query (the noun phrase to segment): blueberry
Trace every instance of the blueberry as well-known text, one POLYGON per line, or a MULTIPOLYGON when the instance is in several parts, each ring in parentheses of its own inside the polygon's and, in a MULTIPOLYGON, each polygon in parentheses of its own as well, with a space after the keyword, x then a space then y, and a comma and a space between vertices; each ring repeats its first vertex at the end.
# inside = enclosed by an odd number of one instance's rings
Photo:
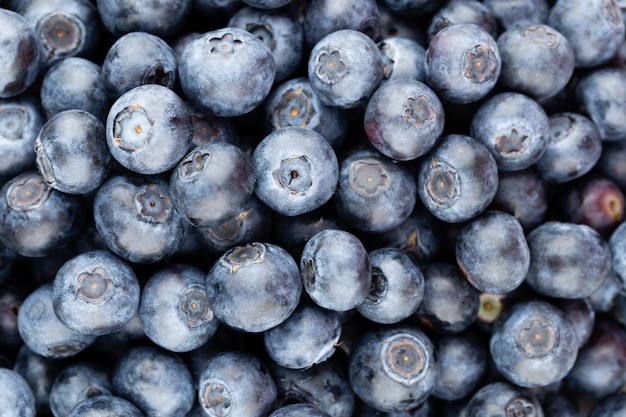
POLYGON ((510 89, 539 99, 554 96, 566 86, 572 76, 575 65, 575 58, 574 49, 566 37, 548 25, 540 24, 525 24, 509 29, 498 37, 497 42, 502 62, 500 81, 510 89))
POLYGON ((593 229, 588 226, 556 221, 550 221, 544 223, 531 231, 527 236, 527 241, 530 251, 530 266, 525 281, 533 290, 545 295, 562 298, 582 298, 587 297, 597 290, 608 275, 611 267, 611 254, 608 243, 593 229))
POLYGON ((174 352, 183 352, 195 349, 206 343, 217 330, 218 322, 214 316, 207 295, 205 283, 205 274, 200 270, 192 266, 183 264, 174 264, 158 270, 148 281, 143 288, 138 312, 146 336, 159 346, 174 352))
POLYGON ((127 169, 140 174, 155 174, 162 173, 174 167, 188 151, 193 135, 193 125, 190 111, 184 101, 175 93, 166 87, 156 84, 148 84, 133 88, 122 95, 114 102, 109 111, 106 122, 106 137, 108 146, 114 158, 127 169))
POLYGON ((259 417, 266 416, 273 410, 277 395, 276 387, 266 366, 257 357, 247 353, 235 351, 228 351, 216 355, 207 361, 201 375, 198 388, 198 398, 205 413, 210 416, 249 417, 259 417))
POLYGON ((93 362, 78 362, 64 368, 55 379, 50 391, 50 410, 55 417, 68 416, 72 410, 81 402, 93 397, 112 394, 112 385, 110 379, 110 372, 105 368, 93 362))
POLYGON ((365 150, 351 152, 340 164, 338 185, 335 197, 335 205, 339 218, 355 229, 367 232, 383 232, 388 231, 398 226, 410 216, 416 204, 417 196, 417 184, 408 165, 398 164, 376 151, 365 150))
POLYGON ((562 380, 573 367, 577 357, 579 344, 577 335, 573 325, 563 312, 548 302, 535 300, 517 302, 495 323, 489 342, 489 346, 492 357, 499 372, 509 381, 520 387, 543 387, 562 380))
POLYGON ((69 243, 78 233, 82 225, 85 214, 82 208, 82 200, 77 196, 63 193, 48 186, 41 175, 34 171, 27 171, 10 180, 0 189, 0 239, 4 245, 23 256, 34 257, 41 257, 69 243))
POLYGON ((120 397, 109 395, 99 395, 85 400, 76 405, 67 415, 67 417, 110 417, 114 416, 121 417, 143 417, 144 415, 133 403, 120 397))
POLYGON ((3 58, 2 71, 0 78, 0 98, 8 98, 16 96, 28 89, 35 81, 39 73, 42 58, 41 46, 38 36, 25 18, 16 12, 0 8, 0 25, 3 29, 0 39, 0 54, 3 58))
POLYGON ((466 224, 457 235, 456 246, 456 256, 457 262, 470 283, 480 291, 495 294, 502 294, 510 292, 521 285, 525 278, 530 266, 530 252, 522 226, 515 217, 507 213, 499 211, 488 211, 466 224))
POLYGON ((474 0, 452 0, 439 9, 432 17, 428 26, 428 30, 429 40, 433 38, 437 32, 444 28, 455 24, 466 23, 471 23, 479 25, 484 29, 495 39, 497 38, 498 30, 496 19, 490 8, 481 2, 474 0))
POLYGON ((216 116, 239 116, 250 112, 259 105, 268 96, 276 74, 276 65, 272 52, 262 41, 246 30, 234 27, 226 27, 208 32, 190 42, 184 50, 179 65, 179 76, 183 91, 196 106, 216 116))
POLYGON ((498 173, 496 161, 485 146, 471 137, 457 134, 451 134, 442 137, 434 149, 421 160, 417 178, 418 184, 417 192, 423 204, 434 216, 444 221, 457 223, 471 219, 484 211, 494 198, 498 184, 498 173))
POLYGON ((416 16, 427 15, 435 11, 441 7, 444 2, 443 0, 383 0, 383 4, 389 8, 394 13, 401 15, 416 16))
POLYGON ((169 186, 174 205, 179 211, 192 225, 200 227, 215 226, 240 213, 244 208, 252 196, 255 184, 254 169, 251 158, 238 147, 227 143, 210 143, 196 148, 189 152, 178 164, 171 174, 169 186))
POLYGON ((564 112, 555 114, 549 116, 550 136, 545 151, 535 165, 542 177, 553 183, 564 183, 580 177, 589 172, 600 159, 602 152, 602 143, 599 130, 589 118, 578 113, 564 112))
POLYGON ((52 284, 52 301, 55 314, 67 327, 81 334, 98 336, 114 332, 126 324, 137 311, 140 297, 139 284, 134 272, 126 262, 109 252, 105 251, 92 251, 78 254, 66 262, 58 271, 52 284))
POLYGON ((122 36, 109 48, 102 64, 102 80, 109 96, 114 100, 118 99, 121 95, 130 90, 141 85, 156 84, 172 88, 176 79, 178 63, 174 51, 165 41, 157 36, 144 32, 132 32, 122 36), (140 55, 137 51, 141 51, 140 55))
POLYGON ((394 160, 405 161, 416 159, 432 149, 443 132, 445 116, 443 107, 438 97, 427 85, 415 80, 399 79, 388 81, 375 91, 368 103, 364 117, 364 128, 367 137, 374 147, 384 155, 394 160))
POLYGON ((18 329, 21 337, 28 348, 36 354, 49 358, 65 358, 74 356, 90 345, 95 341, 95 336, 82 334, 67 327, 57 316, 53 308, 53 291, 52 284, 44 284, 31 293, 23 302, 18 317, 18 329))
POLYGON ((381 82, 383 75, 383 68, 381 55, 375 42, 370 38, 362 33, 352 29, 342 29, 328 34, 319 40, 311 51, 308 62, 308 76, 313 90, 325 104, 346 109, 358 107, 365 104, 381 82))
POLYGON ((252 155, 252 161, 254 166, 256 179, 254 191, 256 196, 272 209, 280 214, 293 216, 309 212, 320 207, 327 202, 333 195, 337 186, 339 168, 336 156, 330 144, 319 134, 312 130, 298 127, 287 127, 273 132, 264 138, 257 146, 252 155))
POLYGON ((362 303, 368 295, 372 281, 371 266, 369 256, 359 239, 351 233, 341 230, 326 229, 317 233, 309 240, 305 246, 300 259, 300 268, 304 289, 314 302, 324 308, 337 311, 346 311, 356 307, 362 303))
POLYGON ((598 404, 594 406, 589 415, 591 417, 614 417, 622 416, 626 415, 626 393, 619 393, 608 397, 604 399, 598 404))
POLYGON ((181 359, 173 353, 150 346, 142 346, 127 350, 117 363, 112 375, 113 390, 116 394, 127 399, 133 403, 148 417, 183 417, 192 409, 195 392, 193 379, 187 367, 181 359))
POLYGON ((304 404, 291 404, 293 405, 288 405, 275 410, 269 417, 329 417, 331 416, 318 408, 312 405, 304 404))
POLYGON ((363 302, 356 307, 357 311, 365 317, 377 323, 390 324, 397 323, 409 317, 416 311, 424 296, 424 277, 419 266, 403 250, 396 248, 382 248, 369 252, 372 274, 372 282, 370 291, 363 302))
POLYGON ((288 252, 275 244, 252 242, 245 245, 235 247, 226 252, 214 263, 206 277, 207 297, 215 315, 220 321, 236 329, 248 332, 262 332, 278 325, 286 320, 294 311, 299 301, 302 287, 302 280, 296 263, 288 252))
POLYGON ((608 240, 611 256, 611 265, 617 276, 623 284, 623 289, 626 289, 626 253, 625 249, 626 241, 626 225, 622 222, 611 235, 608 240))
POLYGON ((615 141, 609 142, 605 141, 602 145, 602 153, 599 161, 597 167, 601 173, 616 183, 621 189, 626 189, 626 170, 622 163, 626 148, 626 142, 622 141, 615 141))
POLYGON ((107 248, 126 260, 136 263, 153 263, 169 257, 180 249, 187 234, 188 225, 175 206, 172 193, 166 182, 156 177, 123 175, 117 175, 110 178, 96 190, 93 206, 93 214, 96 227, 107 248))
POLYGON ((44 180, 50 187, 69 194, 85 194, 98 188, 104 181, 109 172, 112 158, 106 142, 105 129, 104 124, 95 116, 83 110, 66 110, 56 114, 44 124, 37 138, 35 145, 37 167, 44 180))
POLYGON ((546 0, 484 0, 484 5, 488 7, 495 18, 502 28, 507 29, 513 28, 518 25, 529 24, 543 24, 547 22, 548 16, 550 9, 550 3, 546 0))
POLYGON ((527 168, 539 160, 545 151, 550 138, 550 128, 548 116, 538 102, 523 94, 512 92, 505 92, 493 96, 479 107, 472 120, 470 135, 482 143, 492 154, 500 170, 508 171, 527 168))
POLYGON ((610 311, 616 306, 621 293, 626 289, 626 283, 622 281, 622 280, 613 268, 603 283, 589 298, 589 300, 595 312, 600 313, 605 313, 610 311))
POLYGON ((0 368, 0 408, 7 417, 33 417, 37 415, 36 412, 35 398, 32 390, 25 379, 16 372, 9 369, 0 368))
POLYGON ((494 87, 499 77, 501 68, 501 60, 496 42, 492 36, 483 28, 473 23, 461 23, 444 28, 433 37, 428 46, 425 57, 425 82, 443 99, 457 103, 468 103, 476 101, 486 96, 494 87))
POLYGON ((585 345, 589 339, 594 327, 595 321, 595 312, 589 299, 590 298, 568 299, 557 298, 552 301, 554 305, 562 310, 573 325, 579 344, 581 347, 585 345))
POLYGON ((42 81, 40 93, 41 104, 48 118, 64 110, 77 109, 91 113, 104 123, 106 119, 110 104, 102 73, 102 67, 94 62, 80 57, 68 57, 53 65, 46 73, 42 81))
POLYGON ((188 103, 192 115, 193 129, 193 136, 189 151, 197 147, 208 143, 217 142, 224 142, 239 146, 241 139, 237 128, 232 118, 228 118, 215 116, 209 114, 204 111, 198 109, 190 103, 188 103))
POLYGON ((380 411, 402 411, 417 407, 424 402, 433 391, 438 375, 438 369, 433 344, 426 334, 417 328, 404 326, 365 331, 350 357, 349 370, 349 379, 355 393, 363 402, 380 411))
POLYGON ((412 79, 423 82, 425 77, 424 70, 425 48, 413 39, 399 36, 392 36, 384 39, 377 43, 377 45, 380 51, 383 64, 383 78, 381 81, 381 86, 391 80, 398 79, 412 79))
POLYGON ((466 417, 501 416, 543 417, 544 413, 540 403, 536 397, 530 392, 507 382, 493 382, 484 386, 473 395, 470 399, 465 412, 466 417))
POLYGON ((243 0, 249 6, 261 9, 275 9, 279 8, 288 4, 292 0, 243 0))

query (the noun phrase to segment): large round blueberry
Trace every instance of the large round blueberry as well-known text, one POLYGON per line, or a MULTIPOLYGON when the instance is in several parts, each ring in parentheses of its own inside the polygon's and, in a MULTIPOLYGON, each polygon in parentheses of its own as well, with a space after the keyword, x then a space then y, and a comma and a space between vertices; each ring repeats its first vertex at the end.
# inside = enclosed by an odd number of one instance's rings
POLYGON ((94 362, 79 362, 67 366, 57 375, 51 387, 49 399, 51 412, 55 416, 66 416, 81 402, 93 397, 112 394, 112 385, 110 379, 110 373, 108 369, 94 362))
POLYGON ((483 417, 487 415, 516 416, 533 417, 543 417, 544 413, 539 400, 529 391, 507 382, 498 381, 487 384, 477 391, 469 400, 466 407, 466 413, 467 417, 483 417))
POLYGON ((36 410, 35 397, 31 388, 25 379, 16 372, 10 369, 0 368, 0 406, 5 417, 34 417, 37 415, 36 410))

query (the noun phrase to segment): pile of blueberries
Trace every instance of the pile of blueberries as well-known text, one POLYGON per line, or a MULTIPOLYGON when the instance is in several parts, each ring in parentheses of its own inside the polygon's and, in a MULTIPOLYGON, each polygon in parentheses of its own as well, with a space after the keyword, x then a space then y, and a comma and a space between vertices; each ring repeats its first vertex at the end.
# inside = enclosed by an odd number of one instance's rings
POLYGON ((626 417, 626 4, 611 0, 0 0, 0 415, 72 417, 626 417))

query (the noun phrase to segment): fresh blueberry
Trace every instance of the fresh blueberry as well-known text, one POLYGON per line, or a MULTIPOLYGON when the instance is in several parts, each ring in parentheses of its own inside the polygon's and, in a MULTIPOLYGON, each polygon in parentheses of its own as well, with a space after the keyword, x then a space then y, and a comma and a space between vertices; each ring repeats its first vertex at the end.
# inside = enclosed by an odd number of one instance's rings
POLYGON ((147 337, 159 346, 174 352, 183 352, 195 349, 206 343, 217 330, 218 322, 214 316, 208 299, 205 283, 205 274, 200 270, 190 265, 174 264, 158 270, 148 281, 142 289, 139 310, 139 316, 144 330, 147 337))
POLYGON ((388 231, 398 226, 410 216, 416 204, 417 198, 417 185, 414 177, 408 165, 398 164, 376 151, 365 150, 351 152, 340 164, 338 185, 335 197, 335 205, 339 218, 355 229, 367 232, 383 232, 388 231))
POLYGON ((133 88, 122 95, 114 102, 109 111, 106 122, 106 140, 112 155, 124 167, 134 172, 142 174, 157 174, 174 168, 188 151, 193 135, 193 125, 190 111, 184 101, 174 92, 166 87, 156 84, 148 84, 133 88))
POLYGON ((540 159, 544 152, 550 139, 550 126, 548 117, 546 113, 537 101, 523 94, 512 92, 505 92, 493 96, 480 106, 472 119, 470 135, 483 144, 493 156, 500 170, 507 171, 521 170, 532 165, 540 159))
POLYGON ((478 217, 469 221, 457 235, 456 244, 456 256, 457 262, 469 282, 480 291, 495 294, 502 294, 510 292, 521 285, 525 278, 530 266, 530 252, 522 226, 513 215, 499 211, 487 211, 478 217))
POLYGON ((291 404, 293 405, 288 405, 275 410, 269 417, 329 417, 331 416, 320 409, 312 405, 304 404, 291 404))
POLYGON ((374 147, 384 155, 394 160, 405 161, 416 159, 431 150, 443 133, 445 117, 443 107, 437 95, 425 84, 416 80, 399 79, 388 81, 375 91, 368 103, 364 117, 364 128, 367 137, 374 147))
POLYGON ((184 50, 179 63, 179 75, 182 88, 189 99, 198 107, 216 116, 239 116, 250 112, 260 104, 268 95, 275 79, 276 67, 273 53, 258 37, 243 29, 234 27, 226 27, 208 32, 190 42, 184 50))
POLYGON ((292 314, 299 302, 302 288, 302 279, 296 263, 289 253, 275 244, 253 242, 245 245, 235 247, 226 252, 214 263, 206 277, 207 297, 215 315, 220 321, 236 329, 248 332, 261 332, 276 326, 284 321, 292 314))
POLYGON ((56 114, 44 124, 37 138, 35 145, 37 167, 44 180, 50 187, 69 194, 85 194, 98 188, 104 181, 109 172, 112 158, 106 140, 104 124, 95 116, 83 110, 66 110, 56 114))
POLYGON ((602 153, 599 161, 596 167, 598 168, 601 173, 613 181, 622 189, 626 189, 626 166, 624 166, 623 161, 626 156, 626 141, 615 141, 609 142, 605 141, 602 145, 602 153))
POLYGON ((81 402, 93 397, 112 394, 112 386, 110 378, 110 372, 105 368, 94 362, 79 362, 67 366, 62 370, 56 378, 50 390, 50 410, 55 417, 64 417, 69 415, 72 410, 81 402))
POLYGON ((392 36, 384 39, 377 44, 380 51, 383 64, 383 78, 381 82, 381 86, 390 80, 401 79, 412 79, 423 82, 425 77, 424 70, 425 48, 413 39, 399 36, 392 36))
POLYGON ((52 284, 44 284, 31 293, 22 303, 18 317, 18 330, 26 346, 34 353, 49 358, 65 358, 74 356, 83 350, 95 341, 95 336, 82 334, 67 327, 57 316, 53 308, 53 291, 52 284))
POLYGON ((176 79, 178 63, 174 51, 165 41, 154 35, 144 32, 132 32, 122 36, 109 48, 102 64, 101 73, 105 88, 111 99, 116 100, 124 93, 138 86, 148 84, 156 84, 172 88, 176 79))
POLYGON ((516 303, 500 317, 493 329, 489 343, 490 352, 497 369, 509 382, 521 387, 542 387, 561 381, 573 367, 577 357, 579 344, 574 326, 564 313, 559 309, 546 301, 529 300, 516 303))
POLYGON ((550 3, 546 0, 483 0, 484 5, 488 7, 500 26, 506 30, 521 24, 543 24, 547 22, 548 16, 550 9, 550 3))
POLYGON ((608 241, 611 254, 611 266, 623 284, 623 289, 626 290, 626 223, 622 222, 611 235, 608 241))
POLYGON ((148 417, 184 417, 191 409, 193 405, 195 392, 193 379, 187 367, 181 359, 173 353, 150 346, 143 346, 127 350, 117 363, 112 375, 112 383, 115 394, 125 398, 133 403, 148 417))
POLYGON ((144 413, 131 402, 120 397, 109 395, 99 395, 85 400, 76 405, 66 416, 71 417, 144 417, 144 413))
POLYGON ((570 299, 557 298, 552 300, 553 305, 562 310, 573 325, 580 347, 584 346, 589 339, 594 327, 595 321, 595 312, 589 299, 590 298, 570 299))
POLYGON ((272 209, 280 214, 292 216, 302 214, 317 209, 330 200, 335 192, 337 185, 339 168, 336 156, 329 142, 314 130, 298 127, 287 127, 272 132, 259 143, 252 154, 252 162, 254 166, 256 181, 254 187, 255 195, 272 209))
POLYGON ((470 399, 464 414, 466 417, 509 416, 543 417, 544 413, 540 403, 536 397, 529 391, 514 385, 507 382, 493 382, 484 386, 473 395, 470 399))
POLYGON ((468 23, 477 24, 487 31, 496 40, 498 33, 498 28, 496 19, 489 7, 477 0, 452 0, 439 9, 432 17, 428 29, 428 34, 430 41, 441 29, 455 24, 468 23))
POLYGON ((359 239, 351 233, 341 230, 326 229, 314 235, 305 246, 300 259, 300 268, 304 289, 314 302, 324 308, 337 311, 345 311, 355 308, 364 301, 370 291, 372 280, 371 266, 369 256, 359 239))
POLYGON ((140 297, 139 284, 134 272, 128 264, 118 257, 107 251, 92 251, 80 253, 66 262, 58 271, 52 284, 52 300, 54 311, 59 320, 69 328, 81 334, 98 336, 114 332, 126 324, 137 311, 140 297))
POLYGON ((189 152, 178 164, 171 174, 169 185, 174 205, 185 218, 193 225, 198 227, 215 226, 235 216, 245 208, 253 194, 255 184, 254 167, 250 156, 237 146, 226 143, 217 142, 200 146, 189 152))
POLYGON ((325 104, 346 109, 358 107, 366 103, 380 83, 383 77, 383 64, 380 51, 373 40, 359 31, 351 29, 341 29, 326 35, 317 42, 311 51, 308 62, 308 76, 313 90, 325 104))
POLYGON ((425 60, 425 82, 443 99, 457 103, 468 103, 476 101, 486 96, 494 87, 499 77, 501 68, 501 60, 496 42, 492 36, 483 28, 473 23, 461 23, 441 29, 431 40, 426 51, 425 60))
POLYGON ((363 302, 355 308, 359 313, 370 320, 378 323, 389 324, 397 323, 411 316, 416 311, 424 296, 424 277, 419 266, 412 260, 408 254, 398 248, 381 248, 369 252, 372 274, 372 282, 370 291, 363 302))
POLYGON ((458 134, 451 134, 442 137, 434 149, 421 160, 417 178, 418 185, 417 192, 424 206, 436 217, 446 222, 461 222, 471 219, 484 211, 493 199, 498 187, 498 171, 496 161, 485 146, 471 137, 458 134))
POLYGON ((589 417, 621 417, 626 415, 626 393, 619 393, 610 396, 604 399, 599 403, 594 406, 589 415, 589 417))
POLYGON ((34 417, 37 415, 36 411, 35 398, 31 388, 25 379, 16 372, 9 369, 0 368, 0 409, 5 417, 34 417))
POLYGON ((590 301, 593 308, 596 313, 607 313, 614 309, 622 292, 626 294, 626 282, 623 281, 613 268, 603 283, 589 298, 590 301))
POLYGON ((544 223, 531 231, 527 236, 527 241, 530 251, 530 266, 525 281, 532 289, 547 296, 563 298, 582 298, 587 297, 597 290, 608 275, 611 268, 611 253, 608 243, 593 229, 588 226, 556 221, 550 221, 544 223))
POLYGON ((273 410, 277 397, 277 390, 268 369, 257 357, 247 353, 235 351, 228 351, 216 355, 207 361, 201 375, 198 388, 198 398, 205 413, 209 416, 250 417, 260 417, 267 416, 273 410))

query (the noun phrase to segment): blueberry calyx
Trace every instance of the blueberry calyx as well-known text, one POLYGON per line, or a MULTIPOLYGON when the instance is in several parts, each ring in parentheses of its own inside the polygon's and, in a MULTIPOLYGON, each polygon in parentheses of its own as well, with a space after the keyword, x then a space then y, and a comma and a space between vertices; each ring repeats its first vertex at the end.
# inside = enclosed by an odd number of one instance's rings
POLYGON ((523 36, 529 39, 533 42, 540 45, 544 45, 545 47, 554 48, 559 44, 559 39, 557 35, 552 31, 544 25, 535 25, 526 27, 523 31, 523 36))
POLYGON ((120 148, 130 152, 144 149, 146 144, 152 136, 154 122, 149 116, 145 109, 139 104, 127 107, 118 113, 114 119, 113 130, 114 143, 120 148))
POLYGON ((60 345, 48 347, 48 357, 53 358, 66 358, 71 357, 82 351, 86 346, 86 344, 80 342, 72 341, 68 341, 68 342, 60 345))
POLYGON ((420 379, 422 372, 429 367, 425 345, 412 335, 405 333, 398 333, 387 340, 383 345, 380 352, 383 366, 388 377, 404 385, 411 385, 420 379))
POLYGON ((285 92, 276 106, 274 113, 274 125, 278 130, 282 127, 280 122, 289 121, 284 125, 305 128, 316 113, 315 109, 312 104, 312 97, 308 91, 298 88, 296 89, 290 89, 285 92))
POLYGON ((192 285, 184 289, 180 297, 181 301, 178 309, 179 318, 190 327, 198 327, 204 324, 206 321, 211 320, 213 315, 208 302, 205 288, 200 285, 192 285))
POLYGON ((365 302, 369 304, 378 304, 384 300, 388 289, 387 283, 387 279, 385 275, 379 268, 373 267, 371 273, 372 278, 371 289, 366 298, 365 302))
POLYGON ((427 194, 432 201, 439 207, 449 207, 453 205, 460 196, 460 178, 457 170, 447 163, 433 159, 431 164, 425 173, 424 187, 427 194))
POLYGON ((421 95, 416 98, 410 97, 406 99, 407 103, 404 112, 404 118, 409 119, 416 127, 421 127, 430 120, 434 119, 436 112, 429 99, 425 95, 421 95))
POLYGON ((314 286, 316 278, 316 269, 315 262, 313 258, 302 259, 303 268, 302 272, 303 284, 306 288, 311 288, 314 286))
POLYGON ((211 239, 220 242, 238 241, 241 229, 245 220, 250 213, 246 210, 231 218, 217 226, 208 228, 207 232, 211 239))
POLYGON ((292 195, 301 194, 303 193, 312 186, 311 171, 311 165, 306 156, 302 155, 298 156, 294 155, 281 161, 280 167, 272 173, 274 178, 281 187, 287 189, 292 195))
POLYGON ((205 165, 211 157, 211 153, 199 151, 196 151, 189 156, 180 165, 180 177, 187 179, 192 179, 200 174, 204 169, 205 165))
POLYGON ((29 118, 28 113, 23 106, 15 107, 17 106, 11 106, 11 107, 0 109, 0 137, 4 140, 12 141, 15 140, 19 140, 23 138, 24 130, 28 123, 29 118))
POLYGON ((482 84, 491 81, 494 77, 497 71, 497 60, 493 50, 485 44, 480 44, 475 46, 466 53, 463 63, 462 75, 477 84, 482 84))
POLYGON ((157 63, 146 73, 142 79, 142 84, 156 84, 168 87, 173 84, 173 73, 164 69, 163 65, 161 63, 157 63))
POLYGON ((541 358, 551 353, 559 344, 559 340, 560 336, 559 331, 552 323, 543 320, 535 319, 531 319, 525 324, 517 335, 516 339, 516 343, 519 349, 529 358, 541 358))
POLYGON ((495 139, 496 143, 495 147, 499 154, 503 155, 507 155, 515 153, 523 152, 527 145, 529 136, 524 128, 517 128, 513 127, 509 134, 498 135, 495 139))
POLYGON ((533 403, 529 401, 526 397, 522 396, 517 396, 508 402, 505 407, 506 417, 532 417, 537 416, 537 411, 533 403))
POLYGON ((13 183, 7 190, 7 203, 12 209, 20 211, 26 211, 35 209, 47 200, 51 188, 38 176, 29 176, 13 183))
POLYGON ((224 382, 217 380, 208 380, 204 386, 201 395, 201 399, 205 410, 209 415, 217 417, 228 416, 232 402, 230 392, 227 386, 224 382))
POLYGON ((248 23, 245 29, 256 37, 272 51, 274 51, 276 47, 276 43, 274 35, 271 29, 267 24, 261 23, 248 23))
POLYGON ((239 39, 235 39, 233 33, 225 33, 224 35, 218 38, 216 37, 208 40, 210 47, 211 45, 210 53, 212 54, 233 55, 237 49, 243 42, 239 39))
POLYGON ((50 159, 44 149, 42 144, 40 140, 38 139, 35 146, 35 151, 36 155, 35 162, 36 166, 40 173, 43 179, 47 184, 52 185, 56 183, 55 177, 50 159))
POLYGON ((85 302, 92 304, 103 304, 112 296, 113 283, 108 272, 104 266, 96 266, 90 271, 82 272, 78 277, 77 298, 85 302))
POLYGON ((372 158, 365 158, 352 163, 351 168, 350 182, 354 190, 360 195, 366 197, 373 197, 380 194, 388 187, 389 179, 388 174, 384 166, 378 161, 372 158))
POLYGON ((147 187, 147 188, 139 192, 136 198, 137 208, 141 216, 145 219, 149 221, 158 223, 163 221, 170 212, 170 208, 171 204, 169 199, 156 187, 147 187))
POLYGON ((565 114, 560 115, 555 115, 550 118, 550 137, 553 142, 556 143, 562 139, 567 137, 573 131, 576 121, 571 115, 565 114))
POLYGON ((79 50, 84 39, 83 32, 84 28, 80 22, 72 16, 59 12, 53 12, 39 21, 37 25, 37 31, 42 42, 48 53, 49 59, 57 55, 70 53, 79 50))
POLYGON ((316 73, 321 81, 327 84, 333 84, 339 81, 348 73, 348 69, 342 59, 341 53, 336 50, 329 53, 325 52, 320 53, 318 57, 316 73))
POLYGON ((231 249, 224 255, 223 260, 231 268, 231 272, 234 273, 241 268, 253 264, 264 262, 267 250, 266 246, 260 243, 250 243, 244 246, 238 246, 231 249))

